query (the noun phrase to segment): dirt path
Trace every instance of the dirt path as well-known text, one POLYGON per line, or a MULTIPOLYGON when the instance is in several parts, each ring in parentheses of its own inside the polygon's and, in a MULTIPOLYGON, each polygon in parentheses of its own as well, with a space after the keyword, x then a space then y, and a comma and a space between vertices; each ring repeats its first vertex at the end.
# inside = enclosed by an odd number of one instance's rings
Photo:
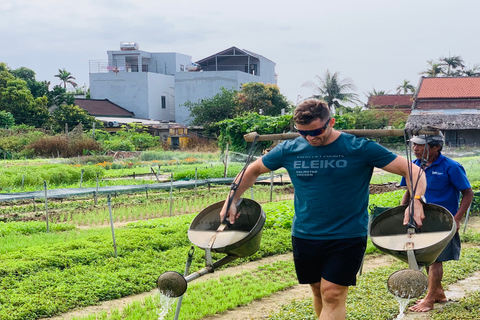
MULTIPOLYGON (((276 293, 262 299, 254 301, 247 306, 239 307, 232 311, 227 311, 222 314, 203 318, 206 320, 256 320, 267 319, 269 315, 279 310, 280 305, 289 303, 294 300, 301 300, 311 297, 311 292, 308 285, 297 285, 276 293)), ((63 314, 57 317, 47 318, 50 320, 69 320, 75 317, 82 317, 104 311, 108 312, 112 309, 122 309, 129 304, 135 301, 143 301, 146 297, 159 293, 156 289, 149 292, 105 302, 97 306, 93 306, 63 314)), ((227 268, 204 276, 193 281, 199 282, 224 275, 233 275, 246 270, 252 270, 263 264, 270 264, 276 261, 287 261, 292 259, 291 253, 266 258, 239 266, 227 268)), ((472 276, 448 287, 447 296, 453 303, 465 295, 467 291, 480 290, 480 271, 472 276)), ((396 260, 390 256, 368 257, 368 255, 363 267, 363 272, 367 272, 379 267, 389 265, 396 260)), ((405 315, 402 319, 407 320, 425 320, 430 319, 430 313, 415 313, 407 311, 405 315)), ((470 217, 467 229, 473 228, 480 229, 480 217, 470 217)), ((436 304, 435 309, 442 308, 445 304, 436 304)), ((460 235, 463 231, 463 225, 460 229, 460 235)))
MULTIPOLYGON (((296 285, 286 290, 278 292, 268 297, 253 302, 246 306, 237 308, 233 311, 228 311, 222 314, 205 318, 209 320, 239 320, 266 319, 269 315, 277 310, 279 305, 288 303, 296 299, 304 299, 311 296, 311 292, 308 285, 296 285)), ((56 320, 69 320, 75 317, 82 317, 105 311, 109 313, 111 309, 122 309, 134 301, 142 301, 148 296, 158 294, 158 289, 148 292, 105 302, 100 305, 73 311, 54 317, 43 319, 56 320)), ((292 253, 269 257, 239 266, 232 267, 209 274, 208 274, 191 282, 200 282, 219 277, 223 275, 232 275, 240 273, 247 270, 255 270, 259 265, 270 264, 277 261, 287 261, 292 260, 292 253)), ((367 272, 380 266, 385 266, 393 263, 394 258, 387 256, 379 256, 381 257, 367 258, 364 263, 363 272, 367 272)))

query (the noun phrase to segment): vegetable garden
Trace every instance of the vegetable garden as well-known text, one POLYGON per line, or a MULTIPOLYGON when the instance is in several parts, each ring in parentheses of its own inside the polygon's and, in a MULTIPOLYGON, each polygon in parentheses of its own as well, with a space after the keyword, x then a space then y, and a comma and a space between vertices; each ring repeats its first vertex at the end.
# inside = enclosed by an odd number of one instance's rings
MULTIPOLYGON (((0 209, 0 289, 0 319, 39 319, 58 315, 61 319, 63 313, 112 300, 149 291, 155 288, 157 277, 166 270, 184 272, 186 256, 191 247, 186 231, 197 212, 210 204, 224 199, 229 189, 226 184, 198 187, 112 195, 110 208, 105 195, 95 199, 90 196, 49 199, 50 226, 47 233, 44 199, 2 202, 0 209), (112 210, 116 244, 114 249, 109 214, 112 210)), ((50 164, 34 161, 4 161, 0 184, 4 192, 40 191, 47 180, 50 189, 67 188, 78 188, 83 170, 82 187, 157 183, 159 178, 191 181, 196 178, 233 177, 244 165, 240 162, 232 162, 227 167, 211 156, 175 153, 176 159, 168 159, 169 155, 156 156, 118 161, 108 159, 95 163, 82 162, 78 159, 66 160, 62 163, 50 164), (31 174, 30 182, 24 183, 31 174)), ((200 319, 245 305, 297 284, 292 260, 278 260, 235 275, 228 275, 191 283, 184 296, 179 319, 200 319)), ((290 230, 293 213, 292 188, 288 185, 271 185, 257 185, 244 195, 261 203, 267 217, 260 250, 252 256, 235 260, 223 268, 245 265, 250 261, 282 255, 291 251, 290 230)), ((348 304, 348 319, 394 319, 398 313, 398 303, 386 288, 386 279, 393 271, 406 267, 401 261, 359 275, 359 284, 351 289, 348 304)), ((173 319, 176 299, 168 299, 156 293, 123 307, 84 315, 78 319, 173 319)), ((471 227, 462 236, 462 241, 468 245, 462 252, 461 260, 445 266, 445 284, 451 284, 480 269, 480 232, 471 227)), ((268 317, 275 320, 298 319, 314 319, 312 301, 308 300, 282 301, 282 306, 268 317)), ((405 190, 400 190, 370 195, 370 204, 378 206, 397 206, 405 190)), ((464 165, 475 190, 479 189, 480 174, 479 157, 457 158, 464 165)), ((474 293, 456 306, 480 313, 474 293)), ((202 250, 197 248, 190 269, 194 271, 203 268, 205 263, 202 250)), ((372 184, 379 185, 398 180, 397 176, 379 173, 372 178, 372 184)), ((370 242, 367 249, 367 257, 382 255, 370 242)), ((476 196, 471 215, 478 213, 478 200, 476 196)), ((222 254, 214 254, 216 261, 222 254)))

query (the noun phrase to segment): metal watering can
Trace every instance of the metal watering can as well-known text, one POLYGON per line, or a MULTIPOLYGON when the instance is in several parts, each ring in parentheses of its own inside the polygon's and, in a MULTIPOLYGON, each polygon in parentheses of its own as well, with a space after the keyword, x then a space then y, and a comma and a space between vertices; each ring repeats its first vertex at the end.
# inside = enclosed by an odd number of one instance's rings
POLYGON ((206 267, 198 271, 185 276, 175 271, 168 271, 159 276, 157 280, 157 286, 162 294, 172 298, 182 296, 187 288, 187 283, 204 275, 213 272, 217 268, 238 258, 252 255, 259 249, 261 241, 263 227, 265 223, 266 217, 265 213, 258 203, 250 199, 242 198, 237 204, 237 212, 241 212, 240 216, 233 225, 226 225, 220 221, 220 212, 224 204, 224 200, 211 205, 204 209, 195 217, 190 226, 188 232, 189 240, 196 246, 204 250, 205 252, 206 267), (212 259, 211 252, 224 253, 227 255, 214 263, 212 259))
POLYGON ((370 233, 372 243, 380 250, 393 256, 398 259, 408 263, 410 268, 397 271, 390 276, 387 282, 389 291, 396 296, 408 299, 417 297, 423 294, 426 290, 428 286, 428 280, 424 273, 420 271, 420 267, 427 266, 433 263, 441 253, 456 233, 456 224, 451 213, 442 206, 431 204, 425 204, 423 207, 425 215, 422 227, 415 233, 409 233, 403 224, 404 214, 407 205, 398 206, 387 210, 380 214, 371 222, 370 233))

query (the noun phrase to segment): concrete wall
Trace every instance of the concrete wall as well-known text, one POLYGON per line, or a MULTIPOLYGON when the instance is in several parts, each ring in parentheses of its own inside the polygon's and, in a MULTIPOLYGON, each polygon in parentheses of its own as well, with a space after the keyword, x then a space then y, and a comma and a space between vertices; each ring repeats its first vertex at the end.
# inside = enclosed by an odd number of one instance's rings
POLYGON ((175 107, 174 88, 175 84, 173 76, 151 73, 147 73, 148 93, 148 119, 172 121, 175 121, 175 107), (165 95, 166 105, 166 109, 162 109, 161 97, 165 95))
MULTIPOLYGON (((187 101, 197 102, 201 99, 206 98, 210 98, 219 93, 221 88, 240 90, 242 84, 250 82, 262 82, 266 84, 275 82, 264 82, 262 77, 253 75, 238 71, 210 71, 208 72, 192 72, 184 73, 180 72, 175 74, 175 108, 176 122, 183 124, 188 124, 191 122, 189 110, 182 105, 187 101)), ((266 77, 267 80, 272 77, 266 77)))
POLYGON ((261 82, 265 84, 275 84, 277 83, 275 73, 275 63, 263 57, 259 57, 260 63, 260 67, 259 74, 261 79, 263 79, 258 82, 261 82))
POLYGON ((152 73, 138 72, 119 72, 118 74, 112 73, 96 73, 90 74, 90 90, 92 99, 107 99, 130 111, 134 112, 136 117, 140 118, 160 120, 173 120, 175 112, 174 103, 174 99, 172 95, 174 84, 174 77, 166 75, 152 73), (161 110, 161 96, 166 95, 167 109, 161 110))

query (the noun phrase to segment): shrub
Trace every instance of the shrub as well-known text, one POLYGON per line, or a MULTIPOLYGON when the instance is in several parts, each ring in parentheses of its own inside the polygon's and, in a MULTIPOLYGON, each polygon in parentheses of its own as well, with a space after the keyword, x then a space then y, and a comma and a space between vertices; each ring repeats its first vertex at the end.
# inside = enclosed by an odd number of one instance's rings
POLYGON ((81 155, 88 151, 98 151, 102 150, 101 145, 90 138, 85 138, 85 137, 73 139, 69 139, 68 137, 61 135, 55 136, 47 136, 40 139, 36 141, 31 143, 28 147, 34 150, 37 155, 47 157, 53 157, 57 156, 62 157, 69 157, 81 155))

